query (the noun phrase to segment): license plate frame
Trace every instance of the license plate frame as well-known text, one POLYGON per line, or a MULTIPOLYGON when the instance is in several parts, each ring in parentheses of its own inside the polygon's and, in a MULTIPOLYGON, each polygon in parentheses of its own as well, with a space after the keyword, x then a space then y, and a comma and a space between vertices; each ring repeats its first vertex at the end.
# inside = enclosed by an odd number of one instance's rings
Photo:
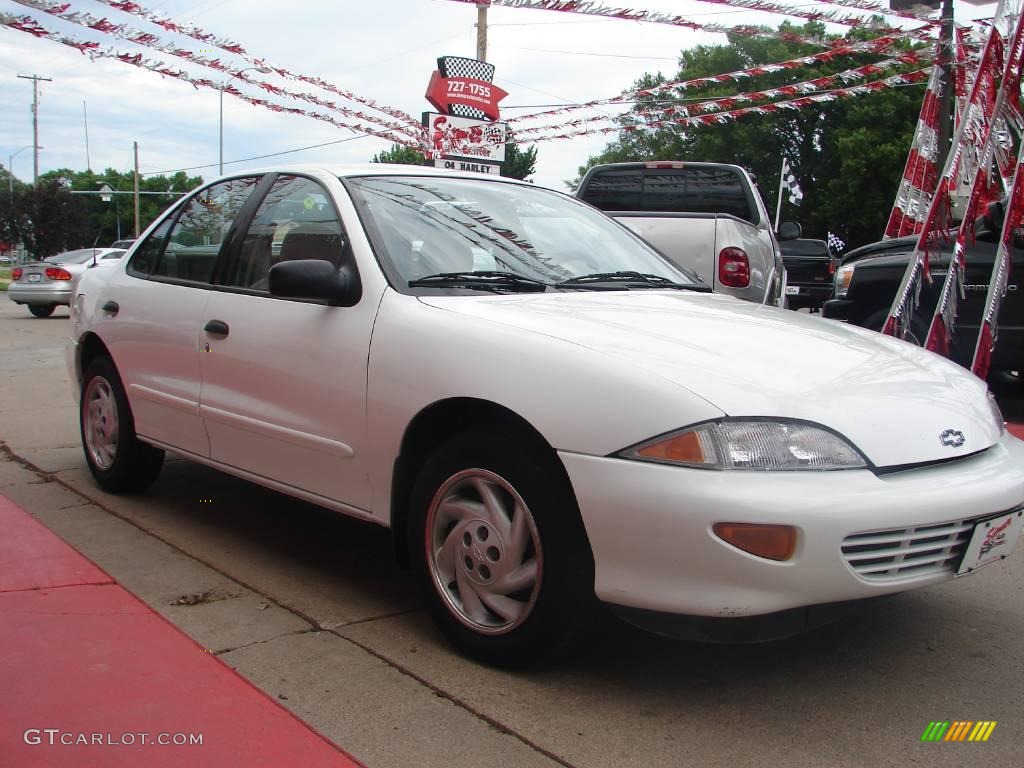
POLYGON ((800 286, 787 285, 785 289, 786 295, 799 295, 801 291, 800 286))
POLYGON ((1003 560, 1013 552, 1024 528, 1024 507, 980 520, 974 526, 962 559, 956 571, 956 576, 964 576, 990 564, 1003 560))
POLYGON ((27 278, 28 282, 41 282, 42 276, 38 273, 28 273, 27 278))

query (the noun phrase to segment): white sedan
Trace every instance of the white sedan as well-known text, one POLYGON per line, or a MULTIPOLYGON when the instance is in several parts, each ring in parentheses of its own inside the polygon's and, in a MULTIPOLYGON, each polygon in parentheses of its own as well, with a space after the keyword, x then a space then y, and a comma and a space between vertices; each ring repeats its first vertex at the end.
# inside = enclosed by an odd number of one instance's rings
POLYGON ((401 560, 414 568, 429 610, 447 637, 465 653, 510 666, 564 650, 585 635, 602 604, 637 624, 673 634, 741 640, 781 636, 828 619, 848 603, 942 582, 1008 556, 1024 524, 1024 445, 1009 435, 984 383, 940 356, 871 332, 710 293, 609 217, 565 195, 516 181, 416 167, 375 165, 358 167, 295 167, 238 174, 201 187, 149 227, 120 264, 85 274, 74 296, 68 361, 81 405, 81 431, 88 465, 99 484, 112 492, 140 491, 156 480, 166 450, 334 510, 391 528, 401 560))

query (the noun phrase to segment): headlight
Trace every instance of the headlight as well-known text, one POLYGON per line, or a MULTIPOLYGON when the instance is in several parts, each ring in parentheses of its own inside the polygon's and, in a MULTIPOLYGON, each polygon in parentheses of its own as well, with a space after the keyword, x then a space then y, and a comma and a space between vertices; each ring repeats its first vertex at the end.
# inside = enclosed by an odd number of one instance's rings
POLYGON ((856 266, 855 264, 850 264, 839 268, 836 272, 834 292, 836 298, 845 298, 847 294, 856 266))
POLYGON ((868 466, 863 456, 846 440, 822 427, 800 422, 758 419, 754 420, 727 420, 705 423, 664 435, 626 449, 617 455, 621 458, 721 470, 757 470, 774 471, 854 469, 868 466))
POLYGON ((990 408, 998 430, 1000 434, 1004 434, 1006 431, 1006 423, 1000 408, 993 394, 989 391, 988 396, 988 400, 990 408))

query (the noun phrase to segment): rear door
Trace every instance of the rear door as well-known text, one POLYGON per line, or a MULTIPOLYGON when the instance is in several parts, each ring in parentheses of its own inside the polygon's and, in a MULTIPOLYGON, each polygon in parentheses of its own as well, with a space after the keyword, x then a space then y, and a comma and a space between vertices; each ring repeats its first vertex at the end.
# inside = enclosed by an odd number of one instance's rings
POLYGON ((199 344, 203 310, 211 293, 211 280, 220 251, 230 237, 234 221, 256 187, 259 177, 249 176, 214 184, 197 192, 147 236, 134 253, 125 270, 118 270, 104 286, 100 304, 109 306, 95 328, 111 352, 130 400, 137 433, 146 438, 201 457, 209 456, 209 444, 199 412, 200 375, 199 344))

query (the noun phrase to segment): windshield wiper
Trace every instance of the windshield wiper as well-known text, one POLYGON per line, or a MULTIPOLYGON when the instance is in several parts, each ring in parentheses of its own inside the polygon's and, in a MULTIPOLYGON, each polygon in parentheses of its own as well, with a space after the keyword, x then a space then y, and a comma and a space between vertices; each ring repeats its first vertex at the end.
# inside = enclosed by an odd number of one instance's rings
POLYGON ((548 288, 548 284, 516 273, 501 271, 481 270, 477 271, 453 272, 439 273, 408 281, 408 287, 451 287, 499 291, 504 290, 528 292, 543 292, 548 288))
POLYGON ((663 276, 635 271, 618 271, 587 274, 561 281, 555 284, 555 288, 575 288, 601 290, 616 290, 634 288, 663 288, 707 292, 711 291, 710 287, 702 284, 689 284, 679 283, 663 276))

